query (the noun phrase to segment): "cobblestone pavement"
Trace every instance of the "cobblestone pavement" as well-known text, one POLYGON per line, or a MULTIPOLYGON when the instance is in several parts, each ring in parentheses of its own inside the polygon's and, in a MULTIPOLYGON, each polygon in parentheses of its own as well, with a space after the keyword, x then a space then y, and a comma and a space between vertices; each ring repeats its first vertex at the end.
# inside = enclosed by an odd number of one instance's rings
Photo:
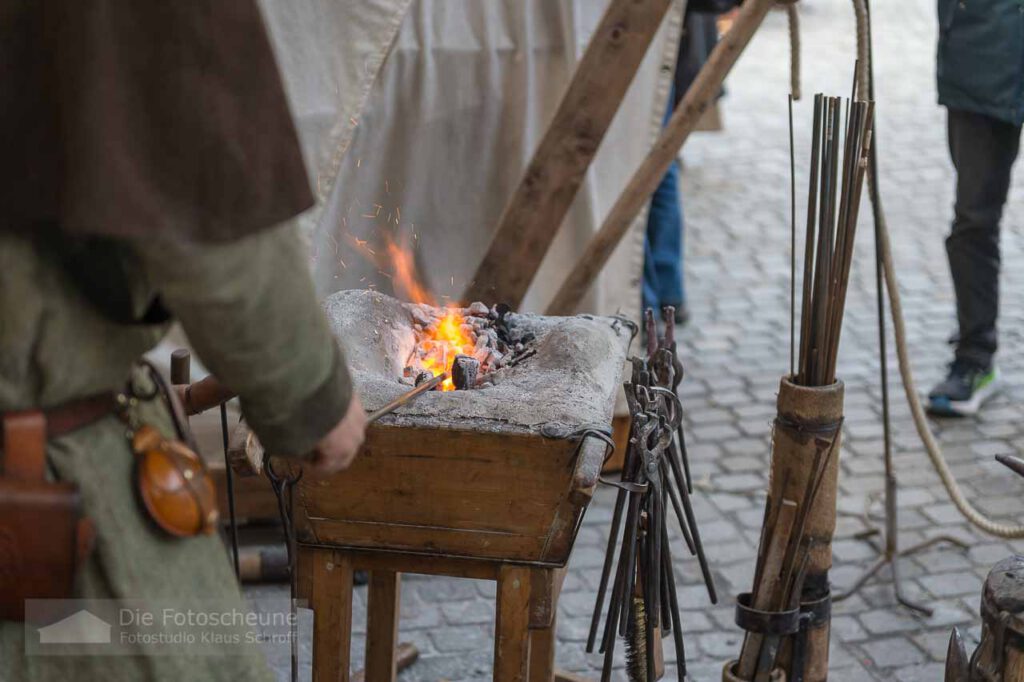
MULTIPOLYGON (((693 559, 676 552, 690 676, 696 681, 718 680, 722 662, 737 655, 741 638, 732 621, 732 596, 750 587, 769 453, 769 432, 779 378, 788 369, 789 245, 788 135, 786 129, 788 52, 784 14, 773 12, 730 78, 723 106, 725 132, 697 135, 685 148, 683 182, 687 237, 687 273, 692 321, 682 333, 687 379, 683 385, 690 450, 698 480, 697 512, 722 599, 718 606, 709 606, 693 559)), ((882 186, 906 311, 914 370, 923 391, 941 376, 950 353, 946 343, 955 322, 943 241, 951 215, 952 173, 945 142, 944 111, 935 104, 934 67, 936 24, 933 0, 875 3, 875 43, 882 186)), ((939 680, 951 624, 966 625, 969 643, 977 638, 980 586, 990 566, 1015 546, 970 529, 949 502, 913 429, 891 351, 894 449, 899 484, 900 544, 905 547, 938 533, 950 533, 970 543, 969 551, 942 547, 901 561, 905 593, 936 608, 932 618, 920 618, 895 604, 887 573, 833 609, 832 680, 939 680)), ((872 237, 865 200, 842 340, 839 374, 846 384, 846 412, 833 585, 848 585, 877 555, 870 545, 849 537, 864 527, 861 516, 867 506, 877 518, 883 479, 872 237)), ((1024 449, 1024 360, 1018 352, 1024 328, 1021 231, 1024 220, 1024 181, 1015 181, 1004 223, 1004 262, 1000 365, 1006 388, 978 419, 933 422, 946 454, 970 498, 983 511, 1005 521, 1024 513, 1024 482, 1007 476, 992 455, 1024 449)), ((403 582, 401 638, 418 644, 423 658, 400 678, 410 681, 490 679, 494 584, 408 576, 403 582)), ((583 653, 613 496, 601 489, 588 512, 572 558, 559 609, 559 667, 598 676, 600 657, 583 653)), ((802 0, 803 92, 848 93, 854 56, 853 9, 844 0, 802 0)), ((807 163, 811 103, 809 97, 796 105, 798 168, 807 163)), ((357 591, 355 657, 362 658, 365 591, 357 591)), ((806 188, 804 172, 798 169, 798 188, 806 188)), ((284 679, 287 660, 275 661, 284 679)))

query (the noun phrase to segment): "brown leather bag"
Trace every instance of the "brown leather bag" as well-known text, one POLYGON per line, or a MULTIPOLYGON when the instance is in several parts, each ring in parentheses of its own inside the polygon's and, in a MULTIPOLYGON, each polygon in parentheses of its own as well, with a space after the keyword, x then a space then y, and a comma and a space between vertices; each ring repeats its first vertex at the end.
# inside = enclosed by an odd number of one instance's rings
POLYGON ((48 482, 45 476, 45 456, 47 436, 47 416, 39 410, 3 413, 3 469, 0 478, 0 620, 23 621, 26 599, 59 599, 72 597, 75 575, 91 551, 95 536, 92 521, 82 515, 80 495, 75 485, 65 482, 48 482))

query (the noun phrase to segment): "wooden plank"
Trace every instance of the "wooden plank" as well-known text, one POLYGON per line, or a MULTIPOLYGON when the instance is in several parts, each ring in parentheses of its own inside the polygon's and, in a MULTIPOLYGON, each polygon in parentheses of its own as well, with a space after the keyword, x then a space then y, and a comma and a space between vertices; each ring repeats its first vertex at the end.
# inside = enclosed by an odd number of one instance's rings
POLYGON ((330 550, 315 549, 313 560, 312 607, 314 612, 313 655, 313 682, 349 682, 350 670, 350 648, 352 629, 352 605, 353 571, 351 562, 343 553, 330 550))
POLYGON ((365 665, 367 679, 384 682, 394 682, 397 673, 396 658, 396 649, 398 641, 400 574, 393 571, 374 570, 370 572, 368 591, 368 611, 365 665))
POLYGON ((488 250, 463 296, 464 301, 500 301, 519 307, 575 196, 606 132, 670 4, 669 0, 612 0, 594 33, 546 132, 504 210, 488 250))
POLYGON ((525 536, 513 534, 470 532, 452 528, 437 528, 404 525, 320 520, 316 522, 316 536, 310 538, 301 533, 298 538, 305 543, 337 546, 352 549, 386 550, 407 553, 420 553, 426 556, 447 556, 528 562, 535 561, 554 564, 560 562, 543 560, 548 536, 525 536))
POLYGON ((723 81, 776 0, 747 0, 742 5, 731 28, 714 48, 648 155, 636 171, 606 217, 600 229, 580 255, 574 268, 546 310, 547 315, 572 315, 638 214, 647 203, 685 141, 712 102, 717 98, 723 81))
POLYGON ((366 459, 324 485, 322 480, 300 485, 304 506, 311 517, 369 522, 407 524, 501 533, 532 534, 543 533, 568 487, 568 472, 541 465, 533 469, 505 467, 498 461, 479 462, 464 461, 455 469, 439 470, 437 459, 421 457, 417 455, 377 457, 366 455, 366 459))
POLYGON ((475 579, 496 580, 498 576, 498 565, 494 561, 471 558, 444 557, 396 552, 392 551, 384 552, 344 549, 355 569, 373 571, 378 570, 429 575, 442 575, 452 577, 475 579))
POLYGON ((484 434, 443 430, 383 428, 370 428, 362 454, 348 470, 329 478, 303 480, 298 489, 309 517, 353 521, 378 522, 526 534, 544 534, 557 505, 563 501, 570 484, 569 460, 575 447, 573 442, 511 436, 498 438, 484 434))
POLYGON ((495 633, 494 678, 495 682, 526 682, 529 663, 529 614, 531 585, 530 568, 506 564, 502 566, 499 575, 497 589, 497 613, 495 633))
MULTIPOLYGON (((463 556, 477 556, 514 561, 559 563, 566 557, 545 555, 545 548, 556 547, 564 553, 583 502, 569 500, 576 472, 573 466, 574 442, 515 433, 493 434, 450 429, 401 428, 384 425, 370 427, 362 454, 346 472, 322 479, 305 478, 298 486, 296 524, 299 540, 311 544, 326 544, 463 556)), ((600 457, 589 444, 579 464, 600 457)))

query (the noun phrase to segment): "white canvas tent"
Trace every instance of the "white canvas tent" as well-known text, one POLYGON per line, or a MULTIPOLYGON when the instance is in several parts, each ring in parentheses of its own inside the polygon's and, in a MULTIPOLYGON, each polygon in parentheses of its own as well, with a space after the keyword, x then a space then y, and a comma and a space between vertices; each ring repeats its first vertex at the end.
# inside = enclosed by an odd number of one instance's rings
MULTIPOLYGON (((321 295, 345 288, 374 287, 391 294, 392 284, 384 247, 386 235, 414 250, 420 274, 437 297, 458 297, 486 249, 501 212, 569 82, 607 0, 364 0, 341 3, 331 0, 261 0, 320 203, 302 218, 308 229, 314 273, 321 295)), ((683 9, 683 0, 677 0, 657 35, 604 140, 583 186, 525 301, 524 310, 542 309, 646 152, 659 129, 667 101, 683 9)), ((639 216, 582 309, 600 313, 638 314, 644 216, 639 216)))
MULTIPOLYGON (((458 297, 487 248, 501 212, 552 115, 609 0, 260 0, 278 59, 318 203, 299 218, 309 238, 311 266, 321 297, 346 288, 374 287, 388 294, 394 290, 380 241, 388 231, 417 237, 409 241, 424 279, 438 297, 458 297)), ((674 1, 611 125, 575 201, 521 309, 541 312, 659 133, 671 85, 685 0, 674 1)), ((645 214, 638 216, 580 310, 639 318, 645 214)), ((179 327, 148 355, 166 368, 172 349, 189 346, 179 327)), ((192 421, 203 439, 220 428, 213 416, 192 421)), ((207 373, 194 357, 193 378, 207 373)))

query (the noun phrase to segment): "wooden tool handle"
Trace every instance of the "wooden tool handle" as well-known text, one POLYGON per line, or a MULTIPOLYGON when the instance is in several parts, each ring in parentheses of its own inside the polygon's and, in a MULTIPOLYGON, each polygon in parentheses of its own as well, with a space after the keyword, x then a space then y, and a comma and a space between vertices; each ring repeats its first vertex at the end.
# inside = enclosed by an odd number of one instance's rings
POLYGON ((176 386, 180 396, 187 415, 191 416, 217 406, 235 397, 235 393, 221 384, 214 376, 210 375, 199 381, 185 386, 176 386))
POLYGON ((171 383, 176 385, 183 384, 187 384, 191 383, 190 374, 191 355, 189 350, 185 348, 178 348, 171 353, 170 373, 171 383))

